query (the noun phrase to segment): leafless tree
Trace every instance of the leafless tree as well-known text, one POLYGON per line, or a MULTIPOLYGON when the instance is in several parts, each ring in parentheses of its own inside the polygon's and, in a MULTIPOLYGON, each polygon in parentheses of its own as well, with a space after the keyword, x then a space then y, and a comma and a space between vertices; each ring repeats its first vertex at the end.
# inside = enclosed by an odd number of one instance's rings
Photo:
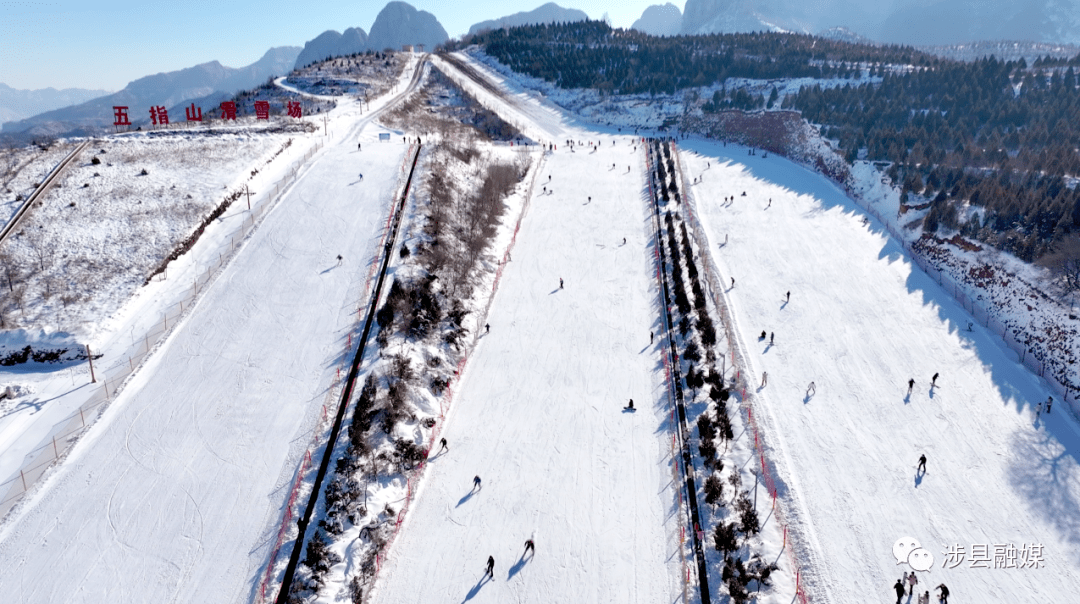
POLYGON ((1061 269, 1068 293, 1074 293, 1080 291, 1080 257, 1063 260, 1061 265, 1061 269))
POLYGON ((0 253, 0 267, 7 282, 9 289, 9 293, 14 293, 14 285, 21 277, 22 270, 18 263, 12 256, 7 253, 0 253))

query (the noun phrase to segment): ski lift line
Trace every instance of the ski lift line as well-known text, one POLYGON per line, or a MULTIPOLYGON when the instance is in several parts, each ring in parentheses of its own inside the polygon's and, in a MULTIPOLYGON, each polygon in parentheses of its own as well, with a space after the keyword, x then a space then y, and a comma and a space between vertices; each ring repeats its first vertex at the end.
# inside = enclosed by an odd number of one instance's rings
POLYGON ((705 276, 714 305, 720 314, 731 351, 733 368, 736 372, 736 383, 742 385, 742 399, 744 404, 738 405, 745 421, 754 436, 754 447, 757 451, 762 475, 767 489, 772 498, 777 521, 784 529, 784 539, 782 549, 787 551, 789 562, 796 573, 796 598, 802 604, 806 604, 810 599, 800 580, 801 570, 795 551, 796 547, 804 550, 793 530, 793 548, 786 548, 788 523, 783 500, 779 509, 775 509, 778 496, 775 484, 774 471, 767 462, 764 453, 766 447, 762 445, 761 431, 753 412, 755 397, 751 392, 748 397, 741 369, 747 363, 738 345, 738 340, 734 334, 733 321, 729 311, 721 296, 722 289, 717 282, 718 271, 708 246, 700 243, 708 241, 693 209, 697 205, 691 189, 685 189, 685 177, 681 175, 682 167, 676 144, 671 140, 669 149, 676 156, 681 179, 684 185, 684 196, 687 216, 704 265, 702 272, 705 276))
POLYGON ((0 243, 3 243, 12 231, 16 228, 30 208, 42 197, 74 159, 91 143, 89 139, 80 144, 57 164, 29 196, 0 232, 0 243))
MULTIPOLYGON (((312 440, 306 452, 305 459, 297 471, 295 480, 281 524, 275 544, 266 566, 266 570, 260 586, 258 602, 266 603, 266 592, 271 580, 276 564, 277 557, 284 542, 285 536, 291 532, 286 530, 292 527, 293 507, 299 491, 303 486, 302 478, 307 474, 311 466, 311 452, 321 446, 319 437, 322 432, 323 425, 321 421, 319 426, 314 430, 312 440)), ((415 87, 419 80, 419 72, 427 60, 426 56, 419 64, 413 75, 412 79, 404 92, 400 94, 383 107, 368 115, 364 122, 370 121, 377 114, 401 100, 415 87)), ((340 417, 347 406, 349 389, 351 389, 356 376, 350 371, 347 385, 346 396, 341 397, 342 403, 335 412, 335 427, 340 428, 340 417)), ((386 233, 390 231, 389 224, 393 214, 393 203, 388 211, 388 225, 384 232, 384 237, 378 249, 384 249, 384 261, 390 257, 390 251, 385 242, 386 233)), ((303 536, 302 532, 297 536, 298 542, 295 546, 285 573, 295 572, 295 555, 298 547, 302 546, 303 536)), ((362 357, 367 334, 367 330, 357 344, 356 358, 362 357)), ((411 171, 406 181, 406 188, 402 197, 402 205, 407 198, 408 194, 408 186, 412 178, 411 171)), ((287 594, 288 585, 283 582, 276 599, 281 599, 283 594, 287 594)), ((414 165, 419 156, 419 150, 418 146, 413 152, 414 146, 410 145, 409 152, 414 154, 414 165)), ((337 398, 335 387, 331 387, 327 394, 327 399, 337 398)), ((285 186, 287 178, 281 180, 281 187, 275 187, 275 195, 285 186)), ((317 502, 319 488, 317 484, 311 493, 317 502)), ((321 142, 304 157, 309 157, 322 146, 321 142)), ((364 292, 369 291, 371 272, 365 284, 364 292)), ((374 271, 378 263, 372 261, 370 270, 374 271)), ((333 447, 332 445, 326 449, 326 455, 330 455, 333 447)), ((361 306, 358 310, 358 316, 364 312, 361 306)), ((335 433, 332 429, 331 436, 336 437, 335 433)), ((378 306, 370 305, 369 310, 378 306)), ((365 330, 368 326, 369 321, 365 323, 365 330)), ((329 408, 325 402, 323 408, 329 408)), ((374 299, 377 304, 378 296, 374 299)), ((324 462, 328 458, 324 455, 324 462)), ((385 265, 382 273, 385 274, 385 265)), ((351 137, 353 131, 349 131, 351 137)), ((350 352, 352 352, 350 341, 350 352)))
MULTIPOLYGON (((311 519, 322 491, 322 483, 326 476, 330 461, 333 455, 344 418, 345 411, 348 407, 373 323, 377 300, 381 297, 392 252, 401 223, 401 219, 415 172, 420 150, 419 145, 415 153, 411 170, 396 210, 391 235, 381 252, 382 260, 378 279, 375 286, 362 333, 359 339, 357 351, 353 359, 337 411, 312 488, 310 496, 303 513, 296 523, 298 531, 276 600, 278 604, 286 604, 292 582, 302 551, 307 527, 311 519)), ((267 577, 273 570, 273 561, 267 566, 267 577)), ((265 598, 265 582, 262 595, 265 598)))
MULTIPOLYGON (((677 431, 683 465, 683 486, 686 490, 690 518, 688 520, 691 526, 701 526, 694 477, 694 468, 687 443, 686 430, 686 415, 677 362, 678 358, 672 333, 671 301, 666 270, 662 270, 667 256, 664 251, 660 214, 660 206, 655 193, 654 181, 655 173, 652 168, 652 152, 649 145, 644 145, 648 170, 649 191, 656 245, 654 254, 658 254, 660 261, 657 266, 660 279, 659 284, 663 299, 662 317, 664 321, 664 331, 668 339, 668 345, 664 355, 664 360, 669 388, 674 390, 673 402, 678 413, 677 431)), ((711 604, 708 584, 708 571, 702 543, 703 539, 699 539, 697 532, 693 532, 693 548, 698 570, 698 582, 701 604, 711 604)), ((680 533, 680 544, 684 538, 684 533, 680 533)), ((682 488, 679 493, 681 508, 682 488)), ((689 569, 685 574, 689 578, 689 569)), ((685 525, 681 525, 681 529, 685 529, 685 525)))

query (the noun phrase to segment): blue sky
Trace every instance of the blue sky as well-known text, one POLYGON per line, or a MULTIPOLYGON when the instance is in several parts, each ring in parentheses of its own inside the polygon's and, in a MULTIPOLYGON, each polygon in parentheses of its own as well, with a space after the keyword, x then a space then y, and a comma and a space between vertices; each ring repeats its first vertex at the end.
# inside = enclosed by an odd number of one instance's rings
MULTIPOLYGON (((219 0, 158 0, 0 1, 0 82, 17 89, 72 88, 118 90, 138 77, 180 69, 216 59, 229 67, 241 67, 257 61, 271 46, 300 46, 329 28, 340 31, 356 25, 368 32, 378 13, 389 0, 262 0, 237 3, 219 0)), ((548 0, 513 3, 497 0, 409 0, 414 7, 433 13, 452 37, 461 36, 473 23, 535 8, 548 0)), ((629 27, 649 4, 663 4, 662 0, 558 0, 560 7, 581 9, 596 20, 607 12, 614 26, 629 27)), ((686 1, 678 0, 672 3, 682 9, 686 1)))

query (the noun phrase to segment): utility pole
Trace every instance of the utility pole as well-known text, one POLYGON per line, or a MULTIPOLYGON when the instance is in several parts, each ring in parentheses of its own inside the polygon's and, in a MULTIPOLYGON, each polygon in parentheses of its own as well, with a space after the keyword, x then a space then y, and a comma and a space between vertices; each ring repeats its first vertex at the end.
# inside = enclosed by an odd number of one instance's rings
POLYGON ((92 379, 92 383, 96 383, 96 378, 94 373, 91 350, 87 343, 86 348, 89 364, 92 379))

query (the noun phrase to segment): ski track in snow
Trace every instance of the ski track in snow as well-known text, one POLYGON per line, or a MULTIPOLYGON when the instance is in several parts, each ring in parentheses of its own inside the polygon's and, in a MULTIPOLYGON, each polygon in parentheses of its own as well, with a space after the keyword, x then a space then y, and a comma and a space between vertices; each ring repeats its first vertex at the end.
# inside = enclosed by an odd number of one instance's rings
POLYGON ((249 602, 266 561, 281 514, 280 475, 291 475, 314 426, 346 345, 346 332, 354 327, 370 259, 375 253, 389 199, 393 196, 406 146, 392 142, 363 154, 356 151, 355 140, 373 137, 377 127, 345 106, 337 111, 337 130, 349 133, 320 151, 206 290, 196 304, 59 467, 6 524, 0 543, 0 588, 5 602, 249 602), (360 185, 354 178, 361 169, 370 176, 360 185), (336 254, 347 260, 337 267, 336 254))
MULTIPOLYGON (((1060 410, 1035 422, 1032 407, 1050 395, 1042 383, 981 327, 966 333, 967 315, 829 181, 781 158, 746 157, 746 148, 684 140, 682 155, 698 211, 724 283, 734 276, 737 285, 725 293, 753 386, 770 373, 753 403, 799 544, 803 576, 814 602, 892 601, 890 587, 905 569, 892 558, 893 543, 902 536, 917 538, 936 558, 931 572, 920 572, 920 592, 946 582, 956 602, 1070 602, 1080 581, 1080 428, 1060 410), (1045 568, 994 568, 993 545, 1043 544, 1045 568), (970 568, 972 544, 990 546, 990 568, 970 568), (962 545, 968 556, 956 568, 942 568, 946 547, 962 545), (756 339, 761 329, 777 333, 775 346, 756 339), (920 452, 928 456, 928 473, 914 473, 920 452)), ((679 523, 671 475, 669 414, 660 351, 646 337, 659 323, 647 210, 641 199, 645 165, 631 138, 587 127, 511 87, 513 113, 530 136, 559 145, 541 175, 479 343, 469 360, 444 426, 450 452, 431 459, 375 587, 373 602, 671 602, 680 600, 679 523), (599 152, 564 146, 567 139, 603 141, 599 152), (495 557, 495 578, 481 582, 486 556, 495 557), (536 556, 523 557, 524 540, 536 539, 536 556), (637 413, 620 411, 634 397, 637 413), (477 473, 484 488, 469 491, 477 473)), ((295 464, 334 372, 393 188, 405 146, 390 143, 378 153, 356 154, 353 133, 323 149, 172 334, 65 461, 0 532, 0 592, 5 602, 249 602, 280 516, 281 478, 295 464), (353 182, 359 164, 366 175, 363 185, 353 182)), ((763 602, 788 604, 780 579, 763 602)), ((470 85, 483 104, 504 102, 470 85)))
POLYGON ((373 596, 375 602, 417 601, 524 602, 573 601, 608 602, 657 602, 675 600, 682 559, 670 548, 669 534, 678 530, 678 519, 668 514, 677 496, 670 483, 668 412, 657 346, 649 346, 648 335, 657 318, 646 209, 640 197, 643 157, 624 136, 613 147, 609 136, 599 152, 556 153, 548 158, 488 318, 491 328, 473 352, 451 408, 444 434, 451 450, 433 459, 424 474, 424 483, 389 554, 373 596), (488 554, 495 557, 495 580, 480 581, 488 554), (536 555, 523 559, 524 542, 535 534, 536 555), (612 163, 634 166, 632 174, 609 169, 612 163), (630 397, 638 403, 635 414, 621 411, 630 397), (470 491, 474 474, 484 480, 478 493, 470 491))
POLYGON ((1075 461, 1080 442, 1073 418, 1059 411, 1034 423, 1033 405, 1050 395, 1044 384, 1019 364, 997 339, 982 329, 962 331, 966 315, 951 297, 909 261, 902 249, 827 180, 777 157, 744 159, 745 148, 692 141, 683 157, 693 177, 703 177, 693 190, 709 241, 730 241, 714 253, 724 280, 734 276, 737 285, 725 294, 745 343, 752 384, 766 370, 770 381, 755 403, 769 439, 779 444, 782 472, 793 477, 802 531, 812 534, 814 567, 809 570, 824 601, 848 602, 886 591, 909 566, 898 566, 891 551, 898 537, 915 537, 936 559, 930 573, 918 573, 923 591, 944 582, 957 598, 1023 602, 1036 593, 1052 601, 1067 601, 1080 581, 1080 469, 1075 461), (1031 543, 1044 544, 1045 569, 980 568, 970 568, 972 545, 1022 547, 1031 543), (961 565, 943 569, 946 549, 960 544, 969 555, 961 565), (928 457, 928 473, 917 478, 914 466, 922 453, 928 457), (756 339, 761 329, 776 333, 775 347, 756 339), (814 397, 804 394, 811 380, 818 386, 814 397), (933 373, 941 373, 936 389, 929 386, 933 373), (917 382, 907 397, 907 379, 917 382))

